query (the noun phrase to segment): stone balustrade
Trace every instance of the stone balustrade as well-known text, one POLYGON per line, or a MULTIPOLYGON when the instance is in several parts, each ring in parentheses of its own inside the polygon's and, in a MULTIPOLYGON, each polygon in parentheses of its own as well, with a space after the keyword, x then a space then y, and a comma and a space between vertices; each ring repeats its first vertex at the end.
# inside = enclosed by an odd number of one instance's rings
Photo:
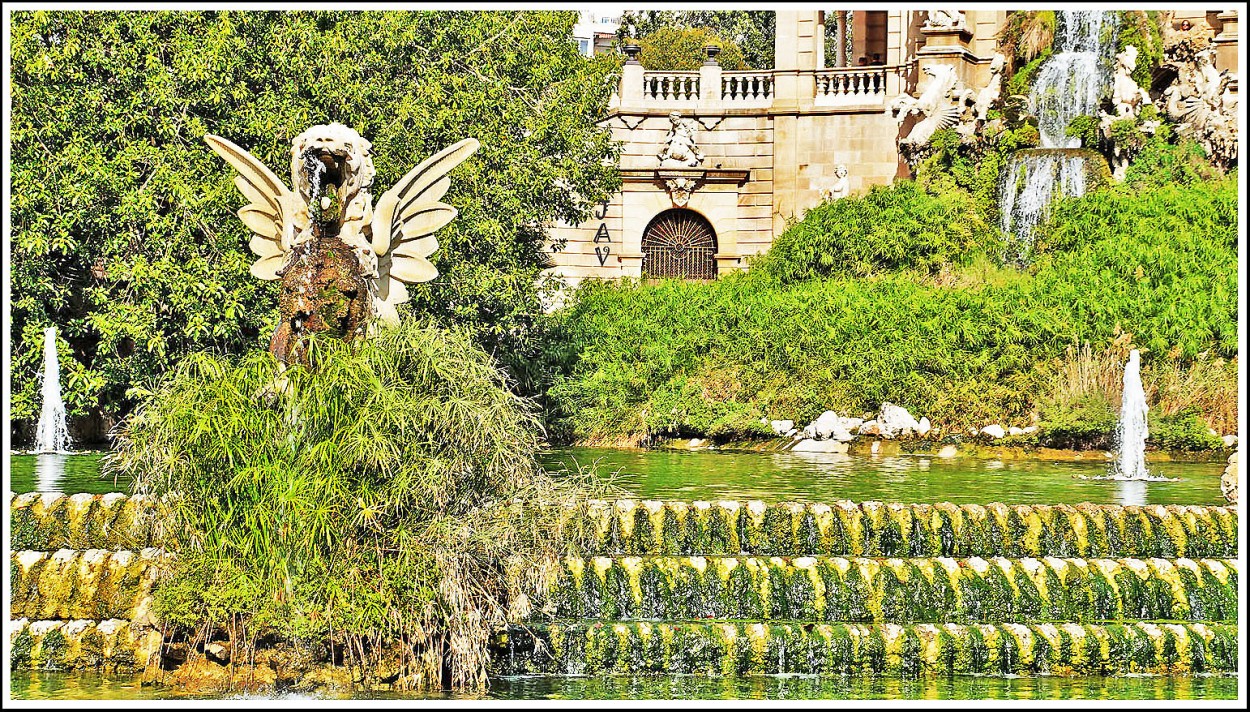
POLYGON ((851 67, 790 71, 769 70, 723 71, 719 65, 706 64, 697 71, 647 71, 639 64, 625 63, 619 83, 612 96, 611 105, 615 110, 626 113, 672 111, 711 112, 730 110, 768 110, 792 104, 802 111, 822 111, 874 113, 883 112, 888 101, 902 90, 904 66, 851 67))
POLYGON ((887 80, 889 74, 893 69, 879 66, 863 68, 842 68, 821 70, 816 73, 816 92, 815 103, 819 106, 836 106, 885 105, 888 97, 887 80))

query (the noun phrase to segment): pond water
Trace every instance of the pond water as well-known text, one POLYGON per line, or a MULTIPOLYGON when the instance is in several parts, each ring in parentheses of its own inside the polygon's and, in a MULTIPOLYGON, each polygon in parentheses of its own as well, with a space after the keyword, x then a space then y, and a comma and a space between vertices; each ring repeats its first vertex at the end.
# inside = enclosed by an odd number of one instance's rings
MULTIPOLYGON (((647 677, 513 677, 493 679, 485 698, 507 700, 544 699, 775 699, 853 699, 952 700, 1173 699, 1237 699, 1237 676, 1009 677, 958 676, 912 679, 881 677, 769 675, 738 677, 711 677, 691 675, 664 675, 647 677)), ((135 677, 20 671, 12 673, 11 691, 13 698, 31 700, 77 699, 120 700, 190 698, 170 691, 141 687, 135 677)), ((293 693, 268 696, 241 696, 236 699, 295 702, 320 698, 293 693)), ((448 695, 421 695, 405 696, 381 693, 367 696, 371 699, 453 699, 448 695)))
POLYGON ((638 498, 681 500, 758 499, 768 502, 786 501, 825 502, 836 500, 930 503, 946 501, 962 504, 1054 504, 1090 502, 1101 504, 1225 504, 1219 486, 1223 463, 1150 463, 1151 474, 1178 480, 1141 482, 1078 479, 1106 475, 1110 463, 1104 461, 1062 462, 1032 460, 999 460, 964 457, 945 459, 921 455, 876 456, 816 453, 748 453, 736 452, 568 448, 547 452, 543 463, 551 470, 596 464, 599 473, 616 473, 615 483, 638 498))
MULTIPOLYGON (((1030 460, 998 460, 961 457, 946 459, 920 455, 876 456, 815 453, 779 453, 563 448, 547 451, 542 458, 545 467, 555 470, 595 464, 599 473, 612 478, 630 496, 638 498, 684 500, 755 499, 767 501, 831 501, 840 499, 922 503, 945 501, 957 503, 1053 504, 1090 502, 1102 504, 1224 504, 1219 485, 1223 463, 1151 463, 1151 473, 1177 481, 1132 482, 1082 479, 1107 474, 1108 462, 1061 462, 1030 460)), ((48 491, 105 493, 126 490, 127 483, 100 478, 102 452, 70 455, 11 455, 11 491, 48 491)))

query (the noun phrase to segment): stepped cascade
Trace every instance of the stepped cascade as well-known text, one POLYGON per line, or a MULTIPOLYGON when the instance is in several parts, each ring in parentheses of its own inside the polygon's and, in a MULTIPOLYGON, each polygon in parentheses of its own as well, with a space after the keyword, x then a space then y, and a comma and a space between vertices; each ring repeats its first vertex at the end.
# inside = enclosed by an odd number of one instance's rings
POLYGON ((1038 122, 1041 148, 1021 150, 1012 155, 1000 177, 998 193, 1001 210, 1001 228, 1021 243, 1021 253, 1026 258, 1031 247, 1032 231, 1044 218, 1049 204, 1059 197, 1080 197, 1087 188, 1086 152, 1078 151, 1081 139, 1064 135, 1068 125, 1076 116, 1097 114, 1099 100, 1111 79, 1107 61, 1114 54, 1117 14, 1113 12, 1089 11, 1056 11, 1057 21, 1052 56, 1044 62, 1033 82, 1030 97, 1038 122))
MULTIPOLYGON (((1237 670, 1238 516, 1235 508, 1187 506, 890 504, 875 502, 852 503, 674 502, 620 500, 591 502, 569 513, 569 524, 584 549, 559 561, 548 586, 512 608, 512 626, 497 633, 491 650, 494 674, 673 674, 727 675, 789 673, 921 676, 939 674, 1088 674, 1229 672, 1237 670)), ((177 546, 176 532, 162 528, 163 504, 152 497, 27 492, 11 497, 13 662, 17 667, 135 672, 161 654, 163 640, 152 593, 177 546)), ((507 515, 526 517, 529 505, 516 505, 507 515)))

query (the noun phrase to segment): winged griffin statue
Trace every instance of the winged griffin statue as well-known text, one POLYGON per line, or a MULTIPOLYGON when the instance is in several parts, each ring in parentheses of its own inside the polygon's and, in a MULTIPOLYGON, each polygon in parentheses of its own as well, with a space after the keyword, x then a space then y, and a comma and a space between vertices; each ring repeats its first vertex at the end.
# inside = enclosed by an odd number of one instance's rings
POLYGON ((258 258, 249 271, 260 280, 280 280, 279 324, 271 339, 270 350, 283 364, 304 360, 303 336, 324 331, 347 340, 367 335, 376 322, 389 325, 399 322, 396 307, 410 299, 405 285, 429 281, 439 273, 427 258, 439 248, 434 233, 456 217, 456 209, 440 201, 450 186, 449 172, 480 148, 477 139, 467 138, 437 153, 411 170, 374 204, 371 189, 375 177, 370 142, 346 125, 334 123, 310 127, 292 141, 291 157, 292 190, 257 158, 225 138, 209 134, 204 137, 209 146, 239 172, 233 183, 250 203, 237 212, 252 234, 249 247, 258 258))

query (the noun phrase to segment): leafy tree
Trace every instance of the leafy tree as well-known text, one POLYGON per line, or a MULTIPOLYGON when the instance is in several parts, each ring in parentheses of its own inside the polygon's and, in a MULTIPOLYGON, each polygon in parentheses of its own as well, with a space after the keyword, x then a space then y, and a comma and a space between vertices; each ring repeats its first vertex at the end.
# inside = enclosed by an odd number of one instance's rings
POLYGON ((248 234, 234 212, 245 203, 232 184, 232 170, 211 153, 200 137, 211 131, 247 148, 286 179, 290 140, 309 125, 336 120, 355 128, 373 143, 378 186, 389 186, 423 158, 468 135, 480 139, 483 149, 455 172, 447 200, 461 215, 438 234, 440 279, 413 289, 411 308, 443 323, 465 325, 485 348, 522 357, 532 348, 541 303, 544 227, 554 220, 581 220, 617 186, 614 147, 606 130, 596 126, 611 93, 613 60, 583 58, 570 38, 575 12, 36 12, 12 15, 12 418, 34 418, 42 329, 53 323, 60 329, 65 398, 71 415, 125 412, 131 402, 126 390, 168 370, 182 355, 207 348, 236 353, 265 343, 273 326, 276 287, 249 276, 248 234))
MULTIPOLYGON (((631 37, 640 42, 662 29, 705 29, 722 39, 724 51, 718 60, 727 68, 757 69, 772 68, 774 60, 775 11, 709 11, 705 10, 685 11, 643 10, 645 11, 624 11, 618 31, 618 40, 622 42, 631 37), (725 63, 730 44, 740 51, 744 67, 731 67, 725 63)), ((676 67, 651 67, 648 68, 678 69, 676 67)), ((699 56, 702 63, 701 47, 699 56)))
POLYGON ((655 70, 678 70, 682 71, 697 70, 705 61, 705 46, 712 45, 721 47, 721 53, 716 59, 725 70, 740 70, 748 68, 738 47, 731 42, 727 42, 708 30, 700 28, 681 28, 665 27, 638 41, 641 50, 639 59, 645 68, 655 70))

